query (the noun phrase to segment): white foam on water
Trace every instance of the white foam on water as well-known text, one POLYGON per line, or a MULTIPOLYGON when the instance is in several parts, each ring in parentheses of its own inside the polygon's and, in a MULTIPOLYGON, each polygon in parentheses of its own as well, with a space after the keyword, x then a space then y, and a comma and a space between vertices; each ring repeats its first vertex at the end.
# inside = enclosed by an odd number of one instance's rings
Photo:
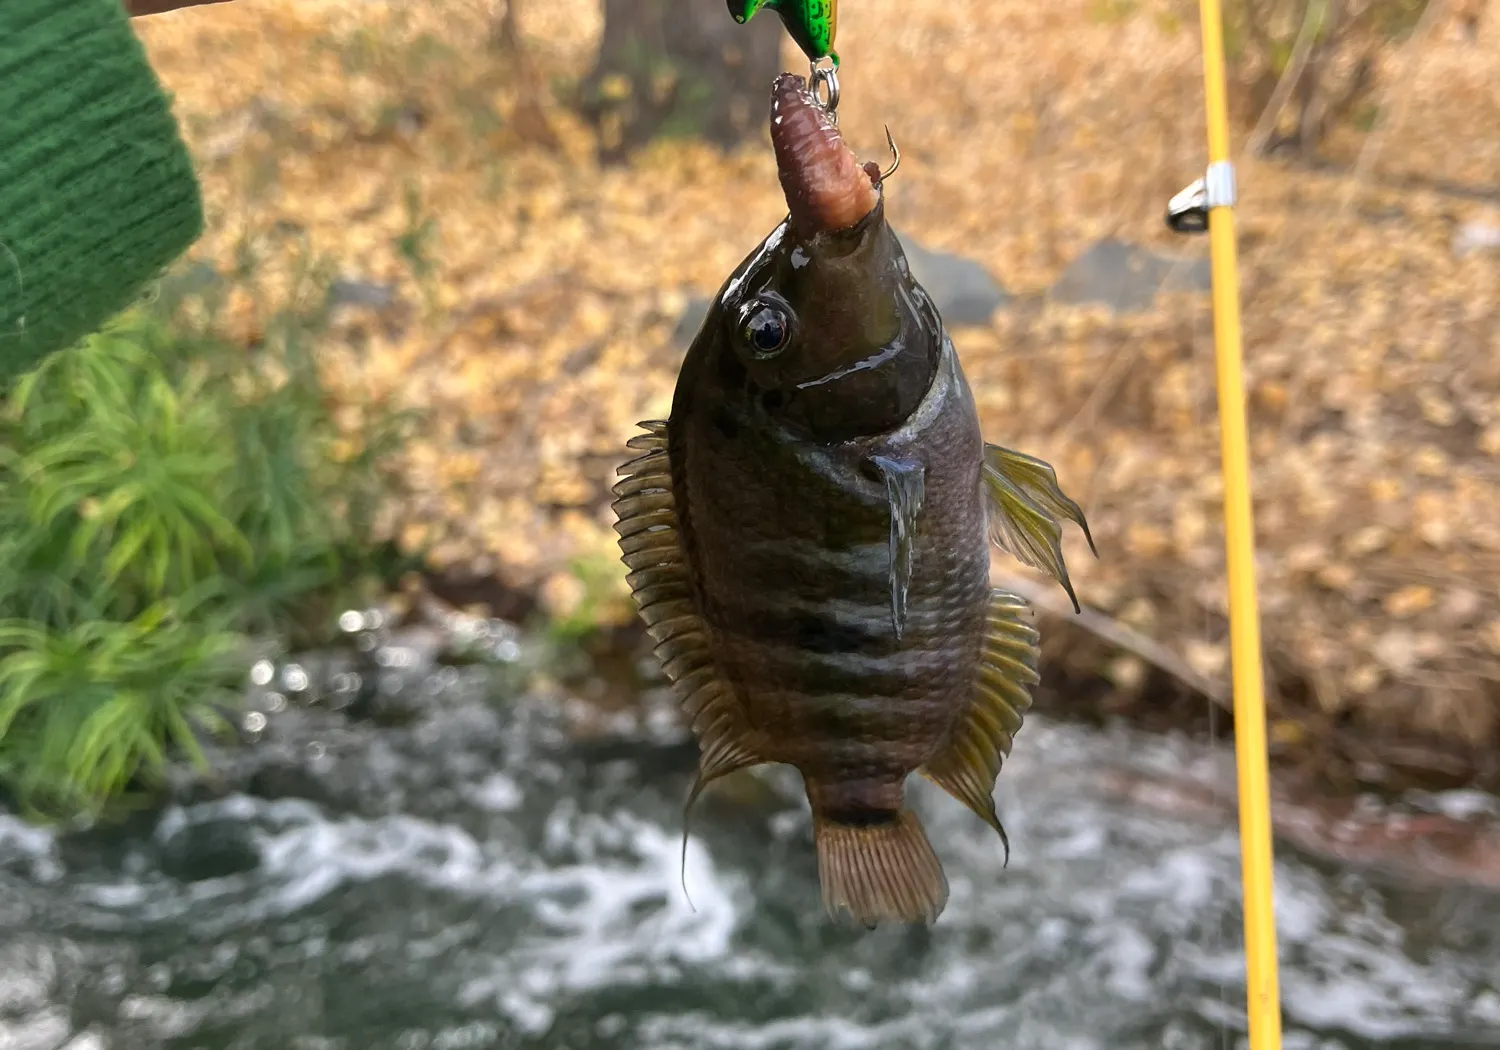
POLYGON ((192 1033, 213 1009, 215 1005, 211 999, 183 1002, 160 995, 129 995, 122 1000, 119 1007, 119 1018, 136 1026, 148 1028, 156 1040, 179 1039, 192 1033))
MULTIPOLYGON (((300 914, 346 887, 388 877, 478 901, 518 906, 536 928, 519 932, 515 948, 496 957, 492 971, 467 979, 457 997, 463 1005, 491 1002, 523 1031, 545 1032, 559 998, 589 990, 677 978, 694 967, 717 966, 749 976, 758 968, 732 955, 740 903, 752 897, 744 878, 723 872, 699 842, 689 841, 685 869, 692 902, 680 887, 680 836, 625 809, 605 814, 580 813, 571 800, 562 800, 548 819, 543 854, 559 852, 572 859, 548 864, 526 842, 480 841, 462 827, 397 813, 373 818, 329 817, 317 804, 297 799, 265 800, 237 794, 190 807, 165 810, 152 837, 158 849, 196 825, 230 822, 243 828, 260 861, 251 871, 186 883, 161 875, 86 882, 77 887, 78 898, 105 912, 127 913, 133 922, 190 921, 195 929, 229 934, 300 914)), ((193 1028, 185 1014, 170 1024, 158 1014, 171 1005, 157 996, 133 1000, 130 1009, 146 1012, 155 1027, 193 1028)))
POLYGON ((1424 800, 1436 811, 1455 820, 1464 821, 1480 818, 1500 819, 1500 799, 1476 790, 1451 790, 1426 796, 1424 800))
POLYGON ((60 1050, 108 1050, 109 1045, 104 1036, 94 1030, 87 1030, 80 1033, 66 1043, 60 1050))
POLYGON ((904 1050, 926 1050, 937 1045, 941 1037, 924 1018, 912 1016, 896 1021, 869 1025, 844 1017, 808 1016, 781 1020, 760 1024, 726 1023, 710 1015, 695 1013, 668 1017, 658 1016, 649 1019, 638 1028, 644 1045, 659 1050, 831 1050, 878 1050, 900 1047, 904 1050))
MULTIPOLYGON (((965 828, 937 807, 927 820, 955 891, 938 929, 948 927, 950 951, 906 981, 887 981, 880 1001, 912 1003, 930 1031, 946 1033, 958 1047, 1002 1042, 1009 1047, 1145 1046, 1134 1039, 1112 1041, 1112 1031, 1130 1032, 1129 1019, 1195 1013, 1211 1025, 1244 1031, 1239 838, 1231 820, 1175 822, 1158 814, 1139 813, 1069 790, 1036 758, 1035 774, 1004 815, 1009 827, 1021 827, 1008 871, 990 857, 976 828, 965 828), (991 930, 980 958, 961 947, 962 930, 991 930)), ((1345 1032, 1364 1040, 1436 1035, 1493 1024, 1479 1004, 1500 996, 1500 966, 1476 984, 1474 967, 1451 953, 1430 953, 1418 960, 1407 950, 1402 929, 1385 914, 1383 898, 1352 876, 1330 877, 1292 857, 1280 857, 1276 869, 1277 915, 1287 1027, 1345 1032)), ((867 1046, 902 1046, 863 1028, 867 1046)), ((1210 1047, 1196 1034, 1183 1034, 1181 1046, 1210 1047)))
POLYGON ((27 1017, 12 1021, 0 1017, 0 1050, 58 1050, 71 1034, 71 1027, 66 1012, 59 1008, 48 1007, 27 1017))
MULTIPOLYGON (((1217 1025, 1230 1046, 1244 1026, 1238 840, 1231 816, 1175 820, 1078 787, 1102 764, 1127 756, 1142 769, 1216 768, 1221 759, 1196 757, 1179 743, 1152 743, 1039 722, 1002 777, 1002 814, 1015 847, 1007 869, 997 837, 951 799, 914 781, 913 797, 953 884, 948 910, 914 955, 900 935, 883 932, 818 951, 815 934, 789 927, 760 938, 760 921, 787 922, 742 869, 734 846, 712 855, 697 838, 687 845, 685 897, 679 878, 680 826, 624 792, 615 808, 592 812, 566 789, 546 787, 552 809, 538 814, 530 785, 564 777, 550 766, 493 768, 475 751, 443 790, 471 807, 453 817, 392 813, 376 816, 332 815, 311 801, 234 796, 162 813, 151 842, 134 844, 125 873, 75 872, 66 892, 92 929, 187 924, 196 938, 262 936, 356 886, 391 878, 460 906, 454 926, 412 935, 400 948, 404 963, 435 973, 429 991, 494 1020, 476 1028, 437 1016, 422 1045, 432 1047, 435 1032, 454 1047, 496 1031, 543 1036, 581 998, 605 990, 751 989, 785 1001, 784 1016, 762 1023, 705 1013, 612 1015, 616 1036, 656 1050, 924 1050, 998 1046, 1021 1050, 1218 1050, 1217 1025), (258 861, 251 871, 185 882, 161 871, 158 854, 201 825, 232 825, 258 861)), ((1414 951, 1382 896, 1355 877, 1331 876, 1290 854, 1277 858, 1276 889, 1288 1050, 1344 1050, 1326 1031, 1368 1041, 1500 1028, 1500 967, 1453 949, 1414 951)), ((58 991, 29 959, 0 950, 0 1003, 17 1002, 34 1043, 58 991)), ((61 865, 54 836, 0 815, 0 866, 61 865)), ((125 1000, 136 1023, 163 1031, 190 1031, 205 1020, 161 994, 135 994, 125 1000)), ((392 942, 382 932, 335 945, 341 965, 379 967, 392 942)), ((806 838, 806 804, 758 819, 762 838, 806 838)), ((388 747, 372 747, 370 760, 397 779, 409 758, 388 747)), ((798 907, 817 909, 816 881, 797 885, 798 907)), ((31 1046, 0 1026, 0 1050, 31 1046)), ((319 952, 319 933, 299 928, 299 943, 319 952)), ((409 773, 391 791, 417 793, 409 773)), ((1442 803, 1475 811, 1484 799, 1442 803)))
POLYGON ((162 844, 194 823, 230 822, 244 825, 260 862, 252 871, 184 884, 162 876, 82 883, 74 890, 79 899, 105 910, 130 911, 134 919, 158 923, 192 915, 195 923, 229 930, 297 913, 347 885, 397 875, 430 887, 460 891, 514 884, 519 869, 504 856, 491 856, 462 828, 398 813, 371 819, 349 816, 329 820, 316 804, 298 799, 264 800, 237 794, 187 809, 174 806, 163 813, 154 838, 162 844))
POLYGON ((528 903, 545 930, 529 938, 488 973, 467 982, 460 997, 465 1006, 491 1001, 525 1031, 542 1034, 553 1022, 553 1001, 585 991, 675 978, 691 968, 715 965, 733 967, 733 935, 740 919, 737 900, 751 897, 745 881, 722 873, 697 841, 688 842, 686 872, 691 904, 680 886, 681 838, 627 811, 601 815, 579 815, 562 805, 549 824, 549 836, 566 841, 582 859, 577 863, 528 872, 518 883, 518 899, 528 903))
MULTIPOLYGON (((49 1001, 57 976, 57 962, 46 947, 31 940, 17 938, 0 944, 0 1016, 15 1015, 42 1008, 49 1001)), ((0 1049, 6 1045, 0 1038, 0 1049)))
POLYGON ((11 868, 25 872, 31 881, 41 884, 53 883, 62 878, 64 871, 57 849, 57 834, 50 829, 34 826, 12 815, 0 811, 0 871, 11 868))
POLYGON ((469 798, 474 804, 487 811, 504 813, 513 812, 521 807, 523 799, 522 791, 513 778, 498 772, 490 775, 467 793, 469 798))
POLYGON ((18 856, 32 859, 55 853, 56 835, 49 829, 32 825, 14 816, 0 812, 0 861, 18 856))

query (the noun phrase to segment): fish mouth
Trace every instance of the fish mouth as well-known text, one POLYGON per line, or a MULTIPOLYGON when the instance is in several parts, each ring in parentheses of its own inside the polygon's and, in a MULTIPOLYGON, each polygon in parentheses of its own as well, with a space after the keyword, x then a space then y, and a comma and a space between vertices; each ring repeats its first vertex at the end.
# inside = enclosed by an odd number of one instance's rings
POLYGON ((861 165, 844 142, 832 115, 822 106, 803 77, 786 72, 778 77, 773 87, 770 131, 780 179, 793 227, 805 237, 853 228, 873 212, 880 200, 880 170, 873 162, 861 165))

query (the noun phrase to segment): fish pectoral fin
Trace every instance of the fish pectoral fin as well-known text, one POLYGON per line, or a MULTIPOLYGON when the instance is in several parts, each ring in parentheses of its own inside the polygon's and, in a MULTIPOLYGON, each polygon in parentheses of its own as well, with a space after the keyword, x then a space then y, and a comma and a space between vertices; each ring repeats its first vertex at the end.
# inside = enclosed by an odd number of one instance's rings
POLYGON ((840 823, 814 813, 813 825, 823 903, 831 917, 846 910, 856 922, 871 928, 883 921, 932 924, 946 905, 949 886, 939 861, 917 816, 909 810, 901 809, 886 822, 856 825, 840 823))
POLYGON ((644 454, 620 467, 621 480, 614 486, 616 525, 625 564, 633 571, 626 577, 641 618, 655 644, 654 650, 686 715, 700 747, 700 770, 684 809, 684 859, 688 831, 687 818, 694 803, 708 784, 737 770, 762 763, 751 743, 751 730, 733 690, 719 677, 709 648, 707 629, 695 605, 687 562, 683 551, 668 454, 667 423, 648 420, 626 445, 644 454))
POLYGON ((1017 451, 986 443, 981 485, 987 497, 990 534, 992 542, 1025 564, 1046 572, 1063 585, 1077 612, 1081 608, 1071 582, 1062 551, 1062 520, 1070 520, 1078 524, 1096 558, 1098 553, 1082 510, 1077 503, 1062 492, 1053 467, 1041 460, 1017 451))
POLYGON ((890 512, 889 569, 892 625, 898 641, 903 634, 906 615, 908 594, 914 566, 914 544, 916 521, 921 509, 925 493, 925 466, 919 461, 875 455, 869 459, 884 480, 890 512))
POLYGON ((945 747, 922 767, 920 772, 974 812, 1000 835, 1008 864, 1009 840, 996 811, 993 795, 995 782, 1032 702, 1031 688, 1039 682, 1039 634, 1024 618, 1031 613, 1025 600, 999 589, 992 590, 984 639, 972 697, 945 747))

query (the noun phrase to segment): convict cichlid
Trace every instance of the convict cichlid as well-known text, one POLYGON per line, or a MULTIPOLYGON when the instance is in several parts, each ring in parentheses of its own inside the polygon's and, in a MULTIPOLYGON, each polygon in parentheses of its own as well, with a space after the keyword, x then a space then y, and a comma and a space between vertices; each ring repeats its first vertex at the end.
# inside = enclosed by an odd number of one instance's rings
POLYGON ((1006 836, 991 794, 1037 682, 1037 637, 1024 600, 989 586, 989 539, 1071 588, 1061 550, 1061 518, 1088 526, 1045 462, 984 442, 970 389, 933 302, 911 275, 899 241, 886 222, 879 167, 859 165, 802 78, 787 73, 774 85, 770 127, 789 215, 726 281, 683 362, 668 420, 648 422, 629 445, 644 454, 622 467, 614 505, 629 585, 701 747, 700 770, 688 806, 706 784, 733 771, 765 763, 787 763, 801 771, 811 809, 824 906, 865 923, 935 921, 948 899, 944 871, 903 792, 908 774, 921 771, 1006 836))

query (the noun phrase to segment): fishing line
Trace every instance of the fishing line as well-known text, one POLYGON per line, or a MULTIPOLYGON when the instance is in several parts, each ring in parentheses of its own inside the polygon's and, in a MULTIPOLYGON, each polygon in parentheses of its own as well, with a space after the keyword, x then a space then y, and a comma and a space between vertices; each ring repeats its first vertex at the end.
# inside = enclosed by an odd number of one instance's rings
MULTIPOLYGON (((1420 66, 1421 52, 1438 21, 1438 16, 1446 10, 1448 0, 1428 0, 1411 37, 1401 50, 1410 56, 1401 81, 1388 85, 1382 90, 1376 112, 1381 115, 1398 90, 1403 92, 1397 118, 1389 122, 1381 120, 1376 131, 1372 131, 1362 144, 1341 197, 1338 211, 1332 217, 1342 221, 1346 219, 1357 195, 1382 149, 1387 135, 1404 124, 1409 101, 1414 93, 1409 90, 1420 66)), ((1305 370, 1296 370, 1288 376, 1286 402, 1278 432, 1278 440, 1284 443, 1300 418, 1295 410, 1299 405, 1308 382, 1305 370)), ((1300 224, 1291 248, 1299 246, 1307 236, 1308 224, 1300 224)), ((1294 61, 1289 63, 1288 75, 1295 69, 1300 77, 1302 70, 1294 61)), ((1295 254, 1288 248, 1286 255, 1295 254)))
MULTIPOLYGON (((1225 800, 1221 789, 1219 756, 1221 719, 1219 705, 1213 698, 1205 696, 1204 703, 1207 709, 1208 735, 1208 786, 1212 812, 1219 812, 1225 800)), ((1192 346, 1195 387, 1199 376, 1212 375, 1213 367, 1212 313, 1206 321, 1201 315, 1188 322, 1189 337, 1192 346)), ((1226 980, 1221 977, 1217 982, 1221 1019, 1218 1025, 1217 1039, 1220 1050, 1230 1050, 1232 1043, 1230 1030, 1225 1019, 1230 1011, 1226 980)), ((1198 436, 1208 433, 1207 401, 1213 396, 1213 383, 1203 384, 1201 393, 1194 397, 1194 431, 1198 436)), ((1216 915, 1209 929, 1211 957, 1222 957, 1229 952, 1229 937, 1216 915)), ((1206 641, 1214 637, 1213 616, 1207 603, 1197 602, 1201 618, 1199 636, 1206 641)), ((1195 451, 1202 455, 1203 448, 1200 441, 1195 451)))
MULTIPOLYGON (((1346 212, 1382 149, 1387 135, 1404 125, 1414 91, 1404 89, 1393 121, 1379 120, 1376 130, 1372 131, 1362 144, 1341 204, 1341 213, 1346 212)), ((1398 88, 1405 89, 1410 87, 1422 65, 1425 45, 1437 23, 1439 14, 1447 13, 1448 0, 1429 0, 1415 27, 1406 49, 1413 53, 1400 82, 1388 85, 1381 94, 1380 103, 1376 108, 1377 116, 1384 114, 1386 105, 1398 88)))
MULTIPOLYGON (((1234 684, 1235 765, 1237 778, 1246 974, 1246 1013, 1252 1050, 1274 1050, 1281 1046, 1282 1027, 1273 889, 1274 861, 1264 687, 1265 656, 1257 606, 1249 444, 1245 399, 1233 181, 1221 189, 1218 201, 1212 200, 1214 169, 1224 170, 1229 151, 1222 22, 1219 0, 1201 0, 1205 102, 1207 113, 1210 164, 1205 177, 1213 269, 1214 328, 1230 613, 1231 672, 1234 684)), ((1435 16, 1430 7, 1422 16, 1429 29, 1435 16)), ((1353 193, 1346 193, 1342 216, 1353 193)))
MULTIPOLYGON (((1067 429, 1076 433, 1077 424, 1096 414, 1133 368, 1139 364, 1139 353, 1133 354, 1121 347, 1067 429)), ((1258 128, 1269 125, 1289 95, 1298 70, 1293 63, 1283 75, 1269 106, 1258 122, 1258 128)), ((1192 319, 1191 313, 1187 321, 1187 336, 1193 349, 1195 390, 1198 377, 1204 374, 1203 334, 1202 321, 1192 319)), ((1185 253, 1174 259, 1158 285, 1158 294, 1182 276, 1184 270, 1202 257, 1196 253, 1185 253)), ((1221 712, 1212 698, 1205 696, 1208 712, 1209 755, 1211 763, 1219 745, 1221 712)), ((1206 435, 1203 394, 1193 396, 1194 435, 1206 435)), ((1209 789, 1216 808, 1222 797, 1215 762, 1211 767, 1209 789)), ((1201 609, 1202 627, 1200 636, 1206 639, 1211 636, 1212 616, 1206 603, 1201 609)), ((1217 983, 1223 1019, 1229 1012, 1226 982, 1222 978, 1217 983)), ((1232 1042, 1229 1027, 1222 1020, 1218 1027, 1218 1044, 1226 1049, 1232 1042)), ((1227 945, 1227 932, 1210 930, 1210 946, 1217 942, 1221 952, 1227 945)), ((1111 224, 1117 227, 1123 217, 1124 202, 1116 206, 1111 224)), ((1208 103, 1209 86, 1205 75, 1203 100, 1208 103)), ((1174 158, 1178 150, 1168 146, 1166 159, 1174 158)), ((1203 230, 1208 228, 1208 209, 1204 207, 1203 230)), ((1196 449, 1201 450, 1201 438, 1194 438, 1196 449)), ((1299 39, 1310 36, 1305 25, 1299 39)), ((1241 161, 1250 151, 1248 146, 1241 151, 1241 161)), ((1252 143, 1259 141, 1264 131, 1250 139, 1252 143)), ((1247 993, 1250 987, 1249 972, 1247 968, 1247 993)), ((1211 468, 1218 472, 1218 463, 1211 468)), ((1090 495, 1097 499, 1097 490, 1090 495)))
MULTIPOLYGON (((1208 432, 1207 402, 1213 395, 1213 383, 1199 385, 1198 377, 1212 374, 1213 366, 1211 313, 1206 330, 1202 315, 1193 317, 1186 324, 1192 349, 1194 384, 1198 391, 1193 398, 1194 434, 1201 436, 1208 432)), ((1224 802, 1219 773, 1220 721, 1219 703, 1205 695, 1208 727, 1208 788, 1212 813, 1219 813, 1224 802)), ((1217 1042, 1220 1050, 1231 1050, 1230 1030, 1225 1020, 1230 1012, 1226 981, 1222 977, 1216 982, 1220 1006, 1220 1020, 1217 1026, 1217 1042)), ((1208 933, 1211 958, 1223 957, 1228 951, 1228 935, 1216 914, 1211 912, 1212 918, 1208 933)), ((1214 637, 1212 612, 1206 603, 1197 602, 1201 619, 1199 636, 1206 641, 1214 637)), ((1195 442, 1195 454, 1203 454, 1202 440, 1195 442)), ((1182 263, 1180 259, 1168 273, 1174 276, 1182 263)), ((1266 122, 1271 106, 1260 119, 1266 122)), ((1289 83, 1289 78, 1284 75, 1281 83, 1289 83)), ((1187 601, 1196 601, 1195 596, 1188 596, 1187 601)), ((1248 147, 1242 150, 1242 155, 1249 152, 1248 147)))
MULTIPOLYGON (((1178 232, 1210 232, 1215 372, 1220 414, 1220 474, 1224 488, 1224 521, 1229 591, 1231 667, 1234 678, 1236 762, 1238 780, 1246 970, 1246 1010, 1252 1047, 1269 1049, 1280 1046, 1280 1017, 1275 936, 1264 710, 1263 652, 1256 599, 1253 515, 1249 490, 1249 451, 1246 419, 1234 206, 1237 202, 1233 162, 1230 158, 1221 10, 1217 0, 1200 0, 1203 78, 1210 162, 1203 177, 1171 200, 1167 224, 1178 232)), ((1303 64, 1290 64, 1258 125, 1258 142, 1290 93, 1290 81, 1301 75, 1303 64)), ((1218 743, 1218 713, 1209 701, 1210 763, 1218 743)), ((1184 256, 1175 261, 1158 287, 1159 293, 1189 260, 1184 256)), ((1201 328, 1196 326, 1192 338, 1195 362, 1201 364, 1201 328)), ((1194 398, 1195 431, 1203 433, 1201 400, 1194 398)), ((1210 770, 1210 797, 1218 797, 1217 777, 1210 770)), ((1211 625, 1207 604, 1202 608, 1205 638, 1211 625)), ((1220 1000, 1227 1014, 1227 989, 1219 981, 1220 1000)), ((1228 1042, 1227 1025, 1220 1025, 1220 1044, 1228 1042)), ((1091 395, 1085 411, 1099 402, 1091 395)))

